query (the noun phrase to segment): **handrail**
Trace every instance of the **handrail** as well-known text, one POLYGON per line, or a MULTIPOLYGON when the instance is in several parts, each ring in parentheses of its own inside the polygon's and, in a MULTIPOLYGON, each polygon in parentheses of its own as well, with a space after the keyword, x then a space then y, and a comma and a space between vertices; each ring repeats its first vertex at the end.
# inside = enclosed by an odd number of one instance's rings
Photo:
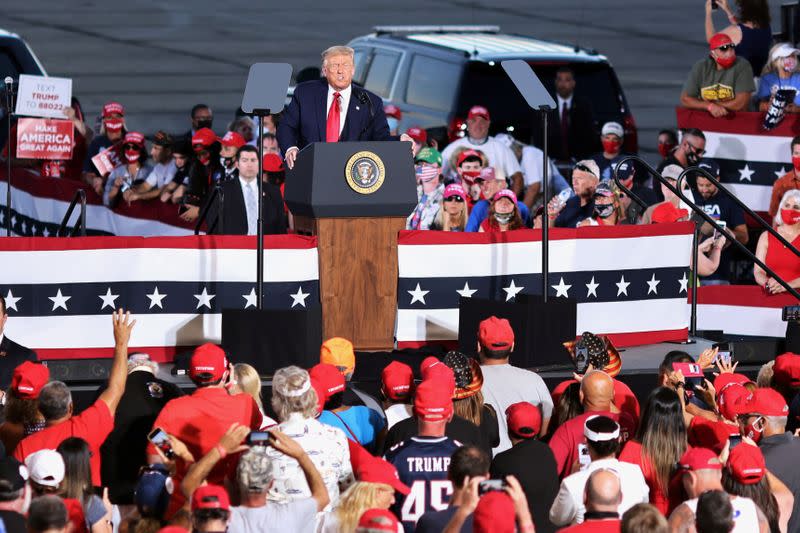
POLYGON ((767 222, 737 197, 714 176, 706 170, 700 167, 690 167, 684 170, 679 177, 676 184, 680 190, 682 181, 686 179, 689 172, 693 172, 700 173, 720 190, 724 192, 751 217, 758 222, 761 227, 770 233, 800 259, 800 251, 782 236, 767 222))
POLYGON ((207 233, 211 234, 218 225, 220 235, 224 233, 223 229, 224 193, 221 186, 218 184, 213 189, 207 201, 203 207, 199 215, 194 229, 195 235, 199 235, 201 226, 207 215, 214 200, 218 195, 219 199, 219 208, 217 211, 217 216, 213 223, 207 226, 207 233))
MULTIPOLYGON (((676 182, 677 188, 673 188, 668 184, 672 191, 688 205, 708 223, 720 234, 733 244, 756 264, 764 270, 793 296, 800 301, 800 293, 792 287, 763 262, 759 259, 734 237, 730 235, 711 217, 703 210, 698 207, 695 203, 684 195, 679 186, 681 182, 689 172, 699 172, 726 193, 749 212, 763 225, 767 224, 760 216, 756 215, 727 189, 720 184, 712 175, 702 168, 696 167, 691 167, 684 170, 679 176, 676 182)), ((799 254, 796 249, 782 237, 778 236, 780 240, 791 248, 795 254, 799 254)))
POLYGON ((86 192, 82 189, 77 189, 74 194, 60 225, 54 236, 59 237, 66 236, 67 224, 76 206, 78 201, 80 201, 80 208, 78 220, 68 236, 73 237, 79 232, 82 237, 86 237, 86 192))

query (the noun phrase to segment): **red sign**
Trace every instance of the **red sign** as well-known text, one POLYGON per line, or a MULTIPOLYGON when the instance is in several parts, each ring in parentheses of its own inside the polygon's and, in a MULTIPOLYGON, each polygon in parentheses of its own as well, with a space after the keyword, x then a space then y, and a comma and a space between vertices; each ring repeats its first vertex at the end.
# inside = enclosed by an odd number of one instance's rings
POLYGON ((26 118, 19 118, 17 126, 17 146, 16 157, 23 159, 67 160, 72 158, 74 131, 74 124, 69 120, 26 118))
POLYGON ((107 176, 114 168, 120 164, 119 149, 120 144, 115 144, 101 151, 91 159, 94 165, 98 171, 100 176, 107 176))

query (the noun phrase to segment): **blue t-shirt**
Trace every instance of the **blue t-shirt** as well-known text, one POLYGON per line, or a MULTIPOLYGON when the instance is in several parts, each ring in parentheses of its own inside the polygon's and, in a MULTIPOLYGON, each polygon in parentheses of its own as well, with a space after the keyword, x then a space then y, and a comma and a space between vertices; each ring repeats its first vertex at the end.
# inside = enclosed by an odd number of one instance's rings
POLYGON ((417 521, 425 512, 446 510, 453 490, 452 484, 447 478, 447 472, 452 454, 463 445, 448 437, 427 437, 417 436, 393 446, 385 455, 385 459, 396 467, 401 481, 412 489, 408 495, 399 499, 391 509, 402 521, 405 533, 413 533, 417 521))
POLYGON ((579 196, 573 196, 567 200, 565 206, 559 214, 555 221, 555 227, 562 227, 575 228, 579 222, 592 216, 594 211, 594 201, 593 197, 586 205, 581 206, 579 196))
POLYGON ((629 155, 621 152, 612 159, 608 159, 601 153, 596 154, 591 157, 598 165, 600 172, 600 181, 613 181, 612 173, 618 162, 629 155))
MULTIPOLYGON (((726 222, 728 229, 733 230, 738 226, 745 224, 744 211, 736 204, 724 193, 718 192, 708 199, 704 199, 696 190, 694 193, 695 203, 708 215, 716 221, 722 220, 726 222)), ((729 265, 732 259, 732 254, 735 247, 732 245, 722 250, 719 266, 715 272, 702 279, 711 280, 727 280, 729 276, 729 265)))
MULTIPOLYGON (((490 208, 489 201, 484 199, 477 202, 473 206, 465 228, 465 232, 476 232, 479 230, 481 223, 487 218, 490 208)), ((531 227, 530 212, 526 204, 522 202, 518 202, 518 208, 525 227, 531 227)))
POLYGON ((796 104, 800 104, 800 73, 793 73, 790 78, 780 79, 777 73, 771 72, 762 76, 759 81, 756 97, 757 101, 769 100, 773 93, 779 89, 791 88, 797 91, 794 102, 796 104))
POLYGON ((373 449, 377 435, 384 428, 386 423, 379 413, 365 406, 352 406, 347 409, 336 413, 326 410, 322 412, 318 419, 322 423, 339 428, 344 432, 347 437, 355 440, 360 444, 369 450, 373 449))

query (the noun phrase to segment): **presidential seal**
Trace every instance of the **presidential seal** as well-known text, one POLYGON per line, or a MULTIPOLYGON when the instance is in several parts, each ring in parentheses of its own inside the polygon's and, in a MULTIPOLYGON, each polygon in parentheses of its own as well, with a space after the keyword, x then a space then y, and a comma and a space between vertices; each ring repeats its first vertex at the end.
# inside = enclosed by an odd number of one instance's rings
POLYGON ((345 177, 348 185, 356 192, 362 194, 371 194, 378 190, 383 184, 385 177, 385 168, 383 162, 377 154, 369 151, 362 151, 354 154, 347 162, 345 172, 345 177))

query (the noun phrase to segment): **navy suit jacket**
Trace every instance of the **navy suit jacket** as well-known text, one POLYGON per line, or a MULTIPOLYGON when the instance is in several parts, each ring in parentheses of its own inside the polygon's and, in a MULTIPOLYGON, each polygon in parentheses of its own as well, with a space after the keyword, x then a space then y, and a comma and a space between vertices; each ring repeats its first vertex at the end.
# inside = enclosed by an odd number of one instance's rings
MULTIPOLYGON (((301 83, 296 86, 291 102, 284 112, 277 129, 277 140, 283 153, 292 146, 302 149, 309 144, 326 141, 327 103, 328 83, 325 78, 301 83)), ((388 124, 383 109, 383 103, 380 97, 352 83, 351 95, 343 128, 339 141, 373 141, 398 140, 399 137, 390 135, 388 124)))

